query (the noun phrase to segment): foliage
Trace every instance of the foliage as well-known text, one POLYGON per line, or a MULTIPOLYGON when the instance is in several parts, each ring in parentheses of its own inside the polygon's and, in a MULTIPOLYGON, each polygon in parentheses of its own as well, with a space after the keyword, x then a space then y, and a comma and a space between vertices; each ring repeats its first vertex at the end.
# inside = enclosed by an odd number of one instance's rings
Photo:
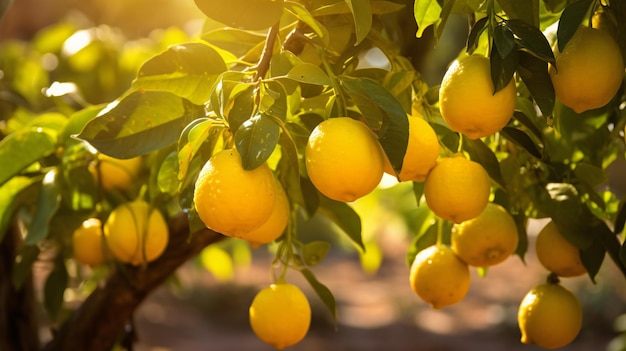
MULTIPOLYGON (((624 128, 626 121, 624 86, 606 107, 578 114, 556 100, 547 65, 554 62, 553 43, 563 46, 582 22, 589 22, 597 9, 613 13, 619 33, 625 33, 626 7, 618 1, 570 0, 519 1, 509 0, 392 1, 388 0, 331 0, 229 1, 229 12, 209 0, 195 0, 207 17, 200 34, 190 37, 175 27, 133 42, 107 26, 84 28, 63 22, 41 31, 31 42, 4 41, 0 55, 0 240, 18 222, 26 234, 12 281, 19 287, 40 252, 52 250, 55 267, 46 284, 46 306, 53 317, 67 317, 59 312, 72 266, 71 233, 87 217, 105 218, 119 203, 142 197, 170 217, 186 213, 193 233, 203 227, 193 206, 194 181, 205 162, 221 148, 236 146, 248 170, 267 161, 287 192, 293 210, 288 230, 278 241, 276 266, 299 270, 335 316, 333 293, 316 278, 311 268, 323 259, 331 244, 324 241, 304 242, 298 238, 298 226, 317 213, 325 214, 358 249, 364 249, 360 218, 350 204, 330 200, 319 193, 307 177, 302 157, 309 134, 320 121, 336 116, 362 117, 377 136, 395 171, 400 171, 408 139, 408 114, 420 111, 438 134, 443 156, 461 152, 484 167, 492 180, 492 199, 514 216, 521 236, 516 253, 523 258, 527 250, 526 224, 529 218, 551 218, 568 239, 578 247, 592 281, 608 255, 626 276, 626 247, 620 239, 626 220, 626 195, 605 186, 610 165, 624 156, 624 128), (489 55, 493 83, 497 92, 514 77, 519 91, 513 119, 498 133, 475 141, 451 131, 442 119, 437 104, 437 86, 429 87, 409 60, 396 33, 408 30, 398 26, 398 19, 407 12, 417 21, 416 36, 440 38, 450 17, 464 15, 471 23, 465 51, 489 55), (116 192, 104 192, 92 174, 100 153, 120 158, 144 157, 144 169, 131 188, 116 192), (362 55, 377 48, 388 59, 383 67, 371 67, 362 55)), ((449 234, 451 223, 438 225, 422 200, 423 183, 414 183, 414 194, 421 211, 407 259, 410 263, 419 251, 433 244, 438 230, 449 234)), ((626 50, 626 38, 618 36, 623 54, 626 50)))

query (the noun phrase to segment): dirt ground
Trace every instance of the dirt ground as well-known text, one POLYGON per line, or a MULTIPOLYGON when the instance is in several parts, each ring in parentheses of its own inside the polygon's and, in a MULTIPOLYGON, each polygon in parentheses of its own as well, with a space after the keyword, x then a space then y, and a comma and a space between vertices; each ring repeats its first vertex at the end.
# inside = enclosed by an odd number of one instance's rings
MULTIPOLYGON (((485 277, 481 277, 473 270, 471 291, 461 303, 439 310, 433 310, 413 293, 408 284, 408 267, 404 260, 408 243, 398 240, 388 240, 381 243, 387 256, 376 276, 363 273, 357 255, 333 251, 320 265, 313 268, 314 273, 334 294, 338 307, 338 323, 335 327, 330 314, 304 280, 297 274, 288 275, 288 281, 298 285, 308 294, 313 310, 313 319, 310 332, 302 342, 289 349, 295 351, 324 350, 328 351, 373 350, 461 351, 466 350, 499 351, 533 351, 541 348, 520 344, 516 318, 519 302, 529 289, 544 281, 546 274, 529 251, 525 264, 516 256, 491 269, 485 277)), ((220 283, 209 273, 190 265, 181 268, 177 275, 180 283, 179 288, 164 287, 157 291, 142 305, 135 317, 139 336, 138 351, 272 350, 253 335, 247 320, 247 309, 256 292, 270 283, 269 274, 270 256, 262 249, 254 251, 253 265, 237 270, 234 280, 228 283, 220 283)), ((624 279, 609 261, 599 274, 596 286, 586 277, 564 279, 562 283, 576 293, 584 307, 583 329, 576 341, 562 350, 574 351, 607 350, 607 345, 617 335, 614 331, 613 322, 617 316, 626 312, 624 279)))

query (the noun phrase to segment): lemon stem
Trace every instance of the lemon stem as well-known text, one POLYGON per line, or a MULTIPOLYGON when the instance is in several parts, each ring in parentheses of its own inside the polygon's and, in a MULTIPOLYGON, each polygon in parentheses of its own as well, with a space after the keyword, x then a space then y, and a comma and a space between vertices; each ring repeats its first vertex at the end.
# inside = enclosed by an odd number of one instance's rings
POLYGON ((437 237, 436 242, 437 246, 438 246, 442 245, 443 239, 442 241, 443 223, 443 219, 442 219, 438 217, 437 220, 437 237))
POLYGON ((463 143, 463 134, 459 132, 459 141, 457 151, 457 153, 462 153, 463 143))
POLYGON ((339 116, 347 116, 346 103, 341 89, 340 84, 329 63, 323 49, 316 46, 317 52, 320 57, 325 70, 331 81, 332 87, 335 92, 337 109, 339 116))
POLYGON ((553 272, 551 272, 547 277, 546 282, 549 284, 559 284, 560 282, 559 278, 557 274, 553 272))

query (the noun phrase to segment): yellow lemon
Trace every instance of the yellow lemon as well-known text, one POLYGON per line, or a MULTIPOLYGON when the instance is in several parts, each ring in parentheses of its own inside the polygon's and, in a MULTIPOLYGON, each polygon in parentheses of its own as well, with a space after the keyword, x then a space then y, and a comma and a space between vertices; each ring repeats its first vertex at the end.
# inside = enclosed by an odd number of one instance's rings
POLYGON ((257 337, 265 343, 270 345, 279 350, 296 344, 302 340, 306 335, 310 326, 311 314, 311 309, 307 298, 297 286, 284 283, 277 283, 263 289, 256 295, 249 309, 249 319, 252 328, 257 337))
MULTIPOLYGON (((424 120, 421 115, 409 115, 409 139, 401 170, 397 177, 401 181, 410 181, 423 182, 431 169, 435 166, 439 153, 439 145, 437 136, 434 130, 427 121, 424 120)), ((394 175, 395 173, 387 157, 385 157, 385 172, 394 175)))
POLYGON ((477 267, 487 267, 495 265, 503 261, 516 251, 519 239, 517 227, 515 222, 511 215, 501 206, 490 202, 479 216, 454 225, 452 229, 451 240, 451 247, 458 256, 469 265, 477 267))
POLYGON ((288 224, 290 213, 290 203, 282 186, 277 180, 277 194, 276 203, 272 212, 268 220, 259 227, 243 235, 242 238, 251 244, 251 246, 255 247, 272 242, 281 236, 288 224))
POLYGON ((235 149, 226 149, 218 152, 207 161, 200 172, 195 184, 194 199, 195 208, 200 218, 208 228, 225 235, 241 238, 247 233, 259 227, 268 220, 273 210, 276 199, 277 189, 273 173, 266 163, 252 170, 245 170, 242 165, 241 157, 235 149))
POLYGON ((410 284, 413 290, 421 299, 430 304, 432 308, 439 309, 456 303, 462 300, 468 292, 470 285, 470 275, 468 266, 448 247, 444 245, 433 245, 419 252, 416 256, 411 266, 410 273, 410 284))
POLYGON ((105 246, 103 244, 103 233, 101 220, 97 218, 89 218, 82 223, 80 227, 73 232, 73 249, 75 259, 80 263, 94 267, 103 263, 104 261, 104 255, 103 250, 105 246))
POLYGON ((373 191, 382 179, 384 163, 384 155, 381 147, 374 133, 363 123, 348 117, 336 117, 324 121, 315 127, 308 139, 305 154, 306 167, 310 180, 321 193, 334 200, 345 202, 351 202, 373 191))
POLYGON ((582 308, 575 295, 559 284, 547 283, 536 287, 526 294, 519 307, 518 314, 518 322, 521 333, 521 342, 527 344, 534 344, 549 349, 560 348, 572 342, 578 334, 582 325, 582 308))
POLYGON ((158 209, 151 208, 147 202, 138 200, 120 205, 111 212, 104 225, 104 233, 108 247, 113 254, 119 261, 132 264, 137 266, 154 260, 161 256, 167 246, 169 239, 169 231, 166 222, 161 213, 158 209))
POLYGON ((586 269, 582 263, 579 249, 563 236, 554 222, 550 220, 537 236, 535 246, 537 258, 546 269, 562 277, 569 277, 578 276, 586 273, 586 269))
POLYGON ((578 113, 602 107, 614 97, 622 83, 624 76, 624 65, 623 58, 618 45, 608 32, 583 26, 579 28, 567 44, 562 53, 555 47, 556 68, 553 64, 549 66, 549 72, 555 91, 557 99, 578 113))
POLYGON ((108 191, 119 190, 125 190, 129 188, 132 183, 137 177, 141 169, 142 157, 138 157, 127 159, 117 159, 100 153, 99 158, 99 173, 101 176, 100 183, 103 189, 108 191))
POLYGON ((448 69, 443 77, 439 92, 440 111, 444 119, 453 131, 462 133, 471 139, 476 139, 496 133, 506 125, 513 115, 517 93, 513 79, 502 89, 494 94, 494 88, 491 78, 489 58, 478 54, 474 54, 455 61, 448 69))
POLYGON ((484 210, 488 203, 490 192, 490 180, 488 174, 481 165, 461 156, 441 158, 427 176, 424 186, 424 196, 429 207, 437 216, 455 223, 459 223, 477 216, 484 210))

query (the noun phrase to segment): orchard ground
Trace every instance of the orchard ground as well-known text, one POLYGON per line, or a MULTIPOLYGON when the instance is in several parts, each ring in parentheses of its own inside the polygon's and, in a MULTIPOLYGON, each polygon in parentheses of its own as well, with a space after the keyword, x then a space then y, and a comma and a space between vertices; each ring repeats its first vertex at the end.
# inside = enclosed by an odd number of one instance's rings
MULTIPOLYGON (((336 331, 330 314, 302 277, 296 273, 289 273, 287 280, 303 288, 312 305, 313 315, 311 330, 305 339, 289 350, 406 350, 437 351, 458 350, 509 351, 542 350, 537 347, 520 344, 517 323, 517 310, 519 303, 528 290, 545 280, 547 273, 539 264, 534 255, 534 238, 545 222, 536 220, 529 225, 530 242, 525 264, 516 256, 511 256, 503 263, 490 269, 484 278, 473 268, 471 290, 461 303, 439 310, 433 310, 413 293, 408 284, 409 267, 404 260, 409 241, 402 229, 391 225, 383 227, 377 234, 385 256, 378 272, 374 275, 363 272, 357 252, 332 251, 321 264, 313 268, 318 279, 331 289, 337 301, 339 318, 336 331)), ((179 285, 163 285, 143 303, 135 315, 136 329, 139 340, 135 351, 272 350, 256 338, 249 327, 247 310, 256 292, 270 283, 269 267, 273 256, 263 247, 252 251, 252 265, 237 267, 232 281, 222 283, 192 260, 177 271, 179 285)), ((601 269, 595 286, 587 276, 562 279, 562 283, 576 293, 584 307, 583 329, 575 342, 561 349, 571 351, 606 350, 611 340, 617 336, 613 326, 616 317, 626 312, 626 290, 620 273, 610 261, 601 269), (620 311, 610 306, 622 306, 620 311)), ((44 337, 49 337, 49 330, 42 330, 44 337)))

